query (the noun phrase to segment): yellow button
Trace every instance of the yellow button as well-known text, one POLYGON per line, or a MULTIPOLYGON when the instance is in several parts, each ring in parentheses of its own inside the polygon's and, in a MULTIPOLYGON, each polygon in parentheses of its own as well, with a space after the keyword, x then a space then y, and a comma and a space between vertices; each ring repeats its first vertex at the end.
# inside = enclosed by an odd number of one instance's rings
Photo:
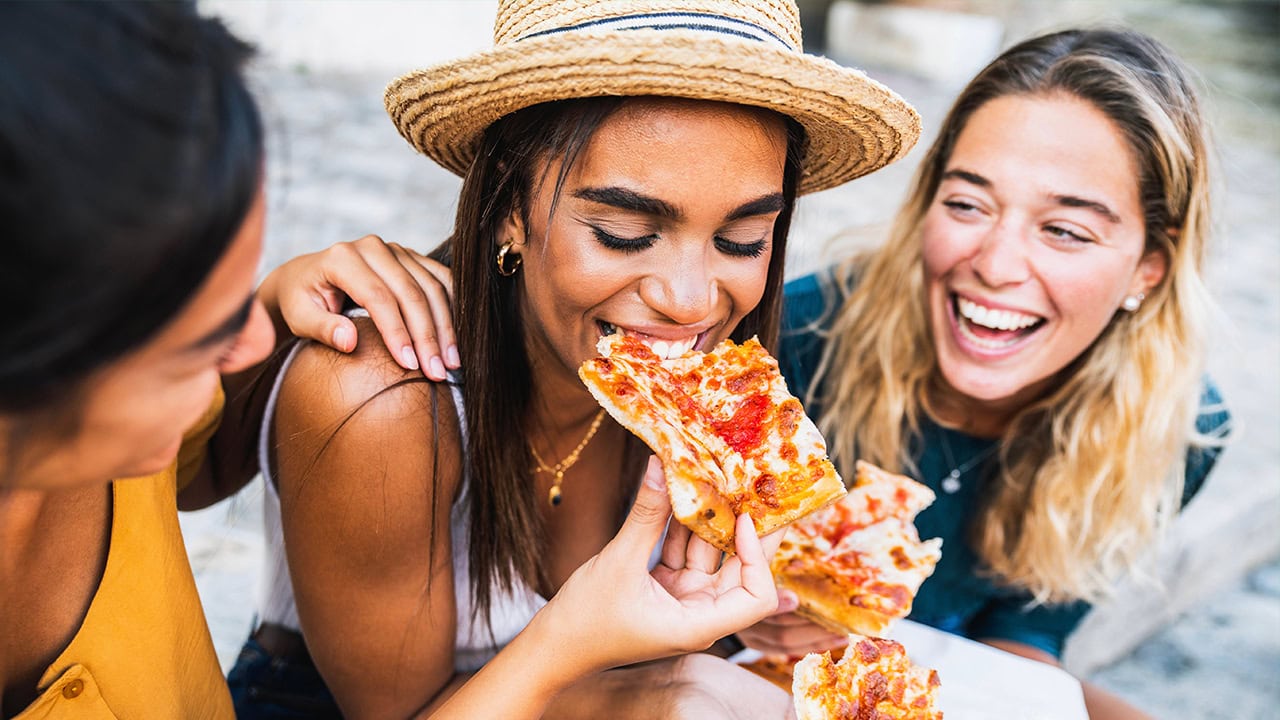
POLYGON ((66 684, 62 689, 62 695, 67 699, 75 699, 84 692, 84 682, 78 678, 66 684))

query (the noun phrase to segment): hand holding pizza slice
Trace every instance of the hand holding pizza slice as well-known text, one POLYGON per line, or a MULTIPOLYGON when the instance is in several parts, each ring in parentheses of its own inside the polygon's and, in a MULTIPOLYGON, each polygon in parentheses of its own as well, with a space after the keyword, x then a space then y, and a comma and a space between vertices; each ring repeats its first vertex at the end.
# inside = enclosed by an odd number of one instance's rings
POLYGON ((739 345, 728 339, 707 353, 693 352, 664 360, 639 339, 618 333, 601 338, 598 348, 603 356, 584 362, 578 374, 598 401, 618 422, 644 440, 663 462, 675 517, 701 537, 726 552, 733 552, 736 516, 748 512, 761 536, 820 508, 844 494, 844 486, 826 454, 825 442, 794 396, 789 393, 775 360, 754 338, 739 345))

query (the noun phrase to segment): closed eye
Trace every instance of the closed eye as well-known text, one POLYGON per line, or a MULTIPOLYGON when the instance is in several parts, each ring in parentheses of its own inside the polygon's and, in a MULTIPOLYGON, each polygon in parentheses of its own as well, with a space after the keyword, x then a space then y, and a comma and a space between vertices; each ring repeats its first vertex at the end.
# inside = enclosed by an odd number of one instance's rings
POLYGON ((739 243, 717 236, 714 240, 715 245, 719 250, 727 255, 738 257, 756 258, 762 255, 767 246, 767 241, 763 238, 757 241, 750 243, 739 243))
POLYGON ((657 234, 652 234, 634 238, 624 238, 613 235, 600 228, 592 226, 591 229, 597 240, 607 248, 625 253, 637 253, 652 247, 658 238, 657 234))
POLYGON ((241 345, 241 335, 239 332, 237 335, 224 341, 224 348, 218 355, 215 367, 220 369, 227 365, 235 356, 241 345))

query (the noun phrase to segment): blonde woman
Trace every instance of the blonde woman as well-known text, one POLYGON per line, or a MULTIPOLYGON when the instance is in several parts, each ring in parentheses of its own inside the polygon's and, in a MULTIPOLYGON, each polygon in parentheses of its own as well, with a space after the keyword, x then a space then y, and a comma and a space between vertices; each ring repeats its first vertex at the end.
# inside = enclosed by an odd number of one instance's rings
MULTIPOLYGON (((781 360, 793 390, 806 397, 845 473, 857 457, 915 476, 938 493, 937 502, 918 517, 921 536, 944 538, 943 560, 916 600, 911 618, 1044 662, 1057 663, 1066 636, 1120 575, 1132 570, 1208 474, 1229 419, 1213 387, 1202 378, 1210 300, 1201 279, 1210 226, 1207 132, 1185 67, 1166 49, 1143 34, 1122 30, 1074 30, 1033 38, 1005 52, 969 83, 947 116, 885 246, 827 273, 788 283, 781 360)), ((838 639, 790 615, 778 615, 739 635, 749 646, 794 652, 830 645, 838 639)), ((1085 686, 1091 717, 1133 717, 1141 714, 1095 688, 1085 686)))

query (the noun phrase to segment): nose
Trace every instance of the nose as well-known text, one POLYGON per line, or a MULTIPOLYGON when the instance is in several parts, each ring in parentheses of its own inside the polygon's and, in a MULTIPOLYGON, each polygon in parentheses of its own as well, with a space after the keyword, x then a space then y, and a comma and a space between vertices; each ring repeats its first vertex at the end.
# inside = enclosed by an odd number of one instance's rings
POLYGON ((986 232, 970 261, 972 269, 987 286, 996 287, 1019 284, 1030 278, 1030 266, 1026 254, 1025 235, 1017 222, 1010 218, 1003 218, 986 232))
POLYGON ((664 263, 640 281, 640 297, 651 308, 676 324, 695 324, 707 318, 713 309, 716 295, 716 285, 705 252, 683 253, 679 257, 664 263))
POLYGON ((265 359, 275 345, 275 332, 269 316, 261 302, 255 299, 247 321, 237 337, 234 348, 218 368, 221 374, 231 374, 248 368, 265 359))

